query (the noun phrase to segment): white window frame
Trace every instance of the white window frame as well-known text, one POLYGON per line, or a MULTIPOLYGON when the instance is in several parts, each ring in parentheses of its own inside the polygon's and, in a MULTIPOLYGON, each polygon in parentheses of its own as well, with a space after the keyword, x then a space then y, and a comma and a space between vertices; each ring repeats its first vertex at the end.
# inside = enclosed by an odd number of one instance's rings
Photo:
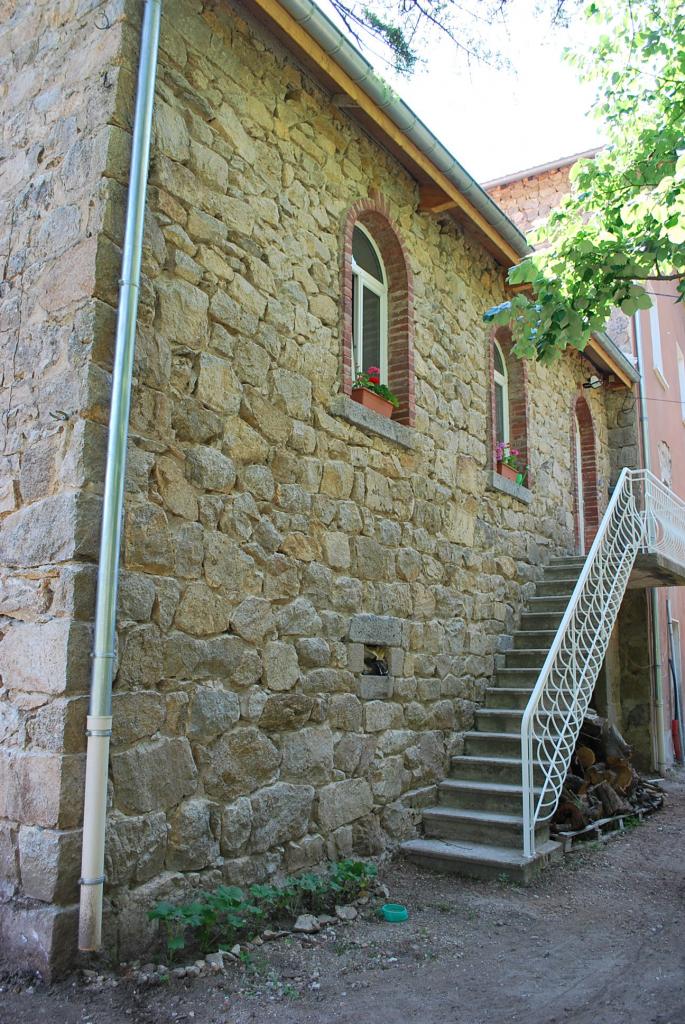
POLYGON ((501 362, 504 369, 504 374, 500 373, 493 364, 493 378, 495 387, 499 386, 502 390, 503 410, 503 428, 504 436, 501 438, 494 438, 496 443, 500 442, 508 444, 510 440, 509 388, 507 365, 502 349, 498 342, 494 339, 493 344, 500 356, 501 362))
POLYGON ((376 294, 380 299, 380 359, 381 383, 388 384, 388 294, 387 275, 382 257, 375 241, 370 233, 363 225, 356 223, 353 228, 362 232, 370 243, 379 262, 383 279, 382 283, 358 265, 352 255, 352 273, 357 285, 353 290, 354 297, 353 310, 353 349, 354 375, 366 369, 363 351, 363 316, 362 289, 366 288, 376 294))
POLYGON ((659 319, 659 315, 656 296, 650 293, 653 303, 648 312, 649 316, 652 359, 653 368, 656 375, 665 390, 669 387, 664 371, 659 319))
POLYGON ((685 425, 685 357, 679 345, 677 348, 677 367, 679 384, 681 419, 685 425))

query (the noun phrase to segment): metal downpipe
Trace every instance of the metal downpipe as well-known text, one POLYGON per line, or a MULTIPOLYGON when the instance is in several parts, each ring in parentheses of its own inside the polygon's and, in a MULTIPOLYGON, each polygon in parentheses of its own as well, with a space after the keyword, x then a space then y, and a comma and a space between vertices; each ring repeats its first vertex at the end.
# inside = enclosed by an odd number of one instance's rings
POLYGON ((112 721, 112 684, 124 488, 134 348, 142 255, 143 232, 162 0, 145 0, 142 28, 125 231, 112 382, 112 392, 98 572, 90 699, 86 730, 87 746, 79 924, 79 950, 95 951, 101 946, 108 760, 112 721))
MULTIPOLYGON (((656 767, 660 773, 666 766, 666 751, 664 721, 663 677, 661 652, 660 619, 657 588, 651 587, 649 591, 649 603, 652 644, 654 655, 654 687, 656 750, 656 767)), ((640 398, 640 422, 644 469, 650 471, 651 460, 647 401, 645 390, 644 358, 640 314, 636 313, 633 318, 637 360, 637 367, 640 374, 639 392, 640 398)))

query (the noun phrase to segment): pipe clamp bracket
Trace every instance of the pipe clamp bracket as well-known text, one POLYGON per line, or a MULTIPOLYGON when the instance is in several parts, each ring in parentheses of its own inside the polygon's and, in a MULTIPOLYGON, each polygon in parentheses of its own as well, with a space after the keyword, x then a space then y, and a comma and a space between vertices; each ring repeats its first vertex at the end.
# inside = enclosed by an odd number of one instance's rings
POLYGON ((88 879, 81 877, 78 884, 84 886, 94 886, 104 884, 106 877, 103 873, 103 875, 96 877, 97 878, 88 879))

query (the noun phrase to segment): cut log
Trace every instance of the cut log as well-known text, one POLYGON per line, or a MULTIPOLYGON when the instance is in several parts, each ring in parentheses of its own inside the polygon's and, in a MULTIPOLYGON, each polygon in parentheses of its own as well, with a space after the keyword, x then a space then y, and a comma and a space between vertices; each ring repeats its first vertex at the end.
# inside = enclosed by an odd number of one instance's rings
POLYGON ((586 770, 595 763, 596 757, 593 751, 588 746, 578 746, 575 752, 575 756, 583 769, 586 770))
POLYGON ((631 804, 624 799, 606 782, 602 782, 593 787, 592 793, 599 798, 605 813, 608 818, 622 814, 628 814, 632 813, 634 809, 631 804))

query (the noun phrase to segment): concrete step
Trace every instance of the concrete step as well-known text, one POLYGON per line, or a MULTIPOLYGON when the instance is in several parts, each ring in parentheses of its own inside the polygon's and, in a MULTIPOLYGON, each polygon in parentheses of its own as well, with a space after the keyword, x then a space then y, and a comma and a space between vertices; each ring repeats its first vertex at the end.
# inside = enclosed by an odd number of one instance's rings
POLYGON ((542 647, 540 648, 531 648, 524 650, 511 650, 506 652, 505 656, 506 668, 540 668, 542 667, 549 652, 549 647, 542 647))
POLYGON ((402 844, 400 848, 405 856, 413 863, 431 870, 476 878, 518 882, 526 885, 548 864, 562 858, 562 845, 550 840, 541 845, 533 859, 527 861, 520 851, 496 845, 462 842, 447 842, 435 839, 413 839, 402 844))
POLYGON ((470 756, 497 757, 516 757, 520 755, 521 744, 520 735, 513 733, 508 733, 477 731, 465 733, 464 742, 464 753, 470 756))
POLYGON ((508 814, 521 814, 522 800, 522 786, 513 784, 456 779, 447 779, 438 785, 438 803, 443 806, 465 809, 491 811, 508 814))
MULTIPOLYGON (((458 842, 466 841, 522 849, 523 839, 523 822, 521 813, 511 814, 485 810, 464 809, 441 805, 427 808, 423 811, 423 823, 424 833, 427 838, 434 838, 458 842)), ((549 827, 546 822, 536 830, 536 842, 545 843, 549 838, 549 827)))
POLYGON ((532 630, 525 628, 513 632, 513 639, 514 649, 523 650, 544 648, 549 649, 553 641, 557 630, 554 628, 548 629, 542 628, 532 630))
MULTIPOLYGON (((520 740, 521 724, 524 710, 515 708, 478 708, 475 717, 476 732, 515 734, 520 740)), ((540 718, 548 719, 550 713, 541 709, 538 713, 540 718)), ((561 723, 563 716, 556 714, 561 723)))
MULTIPOLYGON (((519 743, 519 756, 473 755, 456 755, 451 760, 451 777, 457 781, 490 783, 512 785, 521 785, 522 773, 519 743)), ((536 766, 534 773, 535 782, 541 784, 543 780, 541 767, 536 766)))

